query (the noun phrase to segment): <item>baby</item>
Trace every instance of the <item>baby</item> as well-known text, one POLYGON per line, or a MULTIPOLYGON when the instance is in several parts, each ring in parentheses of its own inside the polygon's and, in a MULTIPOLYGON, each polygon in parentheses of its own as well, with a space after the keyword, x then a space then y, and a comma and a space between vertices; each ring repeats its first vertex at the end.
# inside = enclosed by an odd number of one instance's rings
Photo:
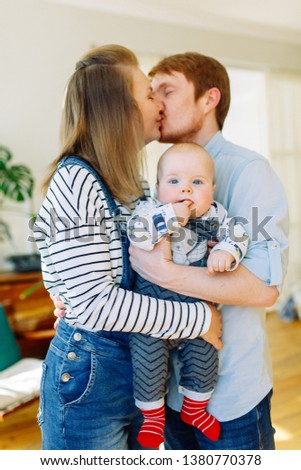
MULTIPOLYGON (((178 264, 206 266, 209 273, 228 271, 234 270, 246 254, 248 243, 248 237, 243 226, 228 218, 226 209, 214 199, 214 164, 210 155, 199 145, 190 143, 172 145, 161 157, 158 163, 156 191, 156 199, 149 199, 140 203, 128 223, 128 235, 131 243, 142 249, 151 250, 163 237, 170 235, 173 261, 178 264), (217 242, 208 254, 208 240, 217 242)), ((218 355, 214 347, 200 338, 188 340, 164 340, 141 334, 130 334, 130 344, 134 375, 134 390, 135 402, 143 414, 144 420, 137 439, 143 446, 157 448, 163 441, 165 419, 164 406, 164 398, 167 390, 169 350, 176 347, 182 364, 179 390, 184 396, 181 417, 184 422, 195 426, 211 440, 217 440, 220 432, 220 423, 205 410, 216 385, 218 369, 218 355)), ((192 302, 199 300, 170 291, 153 284, 138 276, 134 290, 154 297, 192 302)))

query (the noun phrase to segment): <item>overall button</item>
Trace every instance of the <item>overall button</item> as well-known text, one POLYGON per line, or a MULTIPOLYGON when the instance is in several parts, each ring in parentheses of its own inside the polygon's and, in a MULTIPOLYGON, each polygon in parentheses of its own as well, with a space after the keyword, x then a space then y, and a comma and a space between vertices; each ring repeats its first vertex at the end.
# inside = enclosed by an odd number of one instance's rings
POLYGON ((61 377, 62 382, 67 382, 71 379, 71 375, 70 374, 66 372, 67 373, 63 373, 61 377))
POLYGON ((74 334, 74 339, 75 341, 79 341, 83 338, 82 337, 81 333, 78 332, 74 334))
POLYGON ((75 352, 69 352, 67 356, 69 360, 75 360, 76 358, 77 357, 75 352))

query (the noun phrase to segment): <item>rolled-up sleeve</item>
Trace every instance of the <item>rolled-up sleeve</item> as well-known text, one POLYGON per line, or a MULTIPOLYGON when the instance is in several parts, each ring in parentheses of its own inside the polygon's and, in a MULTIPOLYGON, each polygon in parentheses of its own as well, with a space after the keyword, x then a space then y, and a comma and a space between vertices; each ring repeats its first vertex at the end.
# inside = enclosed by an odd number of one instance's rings
POLYGON ((250 238, 250 242, 247 254, 241 263, 269 286, 276 286, 280 291, 286 273, 288 260, 288 232, 289 224, 287 200, 282 184, 267 160, 262 158, 248 162, 239 168, 233 178, 232 195, 228 211, 229 215, 241 217, 250 238))
POLYGON ((254 246, 250 247, 248 254, 244 259, 241 264, 245 266, 248 270, 261 279, 268 285, 275 286, 280 290, 285 274, 284 267, 282 263, 280 242, 279 244, 276 240, 270 240, 272 241, 262 242, 254 246))

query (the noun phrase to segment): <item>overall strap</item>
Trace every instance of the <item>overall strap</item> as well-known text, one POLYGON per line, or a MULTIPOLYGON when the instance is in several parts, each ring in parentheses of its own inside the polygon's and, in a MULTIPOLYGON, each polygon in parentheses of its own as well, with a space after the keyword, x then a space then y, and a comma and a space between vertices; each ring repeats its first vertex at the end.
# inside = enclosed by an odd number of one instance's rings
MULTIPOLYGON (((128 252, 129 242, 128 238, 122 227, 122 222, 121 224, 122 217, 119 217, 121 212, 105 183, 97 171, 86 161, 82 158, 77 156, 66 156, 60 160, 57 170, 58 170, 71 164, 78 165, 88 170, 95 178, 99 184, 105 196, 110 214, 114 218, 121 241, 122 257, 122 276, 120 284, 120 287, 128 290, 131 289, 134 283, 135 274, 130 265, 128 252)), ((116 341, 128 347, 128 333, 111 331, 100 331, 98 335, 108 338, 111 340, 116 341)))
POLYGON ((62 158, 58 165, 58 170, 68 165, 73 164, 78 165, 87 169, 94 177, 98 182, 105 196, 108 206, 109 211, 112 217, 116 217, 120 215, 121 212, 119 207, 117 205, 105 183, 102 178, 99 174, 87 161, 82 158, 78 156, 67 156, 62 158))
POLYGON ((96 170, 87 162, 83 159, 77 156, 67 156, 61 160, 58 166, 58 170, 71 164, 78 165, 87 169, 95 178, 98 182, 105 196, 110 214, 116 225, 120 237, 122 254, 122 278, 119 286, 128 290, 132 289, 135 279, 135 273, 132 269, 129 260, 129 255, 128 251, 129 247, 129 240, 127 234, 127 225, 124 219, 121 215, 121 211, 103 180, 96 170))

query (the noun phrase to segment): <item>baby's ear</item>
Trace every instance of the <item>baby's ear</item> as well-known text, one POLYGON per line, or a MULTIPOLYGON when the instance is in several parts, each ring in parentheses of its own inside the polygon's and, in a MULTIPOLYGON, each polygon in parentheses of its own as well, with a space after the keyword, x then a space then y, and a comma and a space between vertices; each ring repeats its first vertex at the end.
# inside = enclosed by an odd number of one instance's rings
POLYGON ((216 184, 214 182, 212 187, 213 191, 213 199, 212 197, 213 201, 212 202, 214 201, 214 193, 216 188, 216 184))

